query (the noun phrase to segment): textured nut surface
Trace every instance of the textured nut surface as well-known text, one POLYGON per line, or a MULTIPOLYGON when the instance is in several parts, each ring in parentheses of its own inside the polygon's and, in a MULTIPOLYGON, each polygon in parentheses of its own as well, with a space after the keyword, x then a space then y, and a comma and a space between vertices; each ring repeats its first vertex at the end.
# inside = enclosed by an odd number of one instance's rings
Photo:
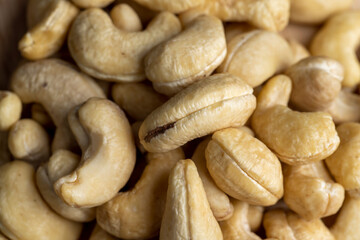
POLYGON ((179 160, 184 159, 185 156, 181 148, 164 153, 148 153, 147 157, 148 163, 140 179, 133 189, 127 192, 121 192, 112 199, 103 205, 97 208, 97 223, 108 232, 117 237, 124 239, 147 239, 156 236, 159 232, 163 213, 164 213, 168 179, 171 170, 179 160))
POLYGON ((161 106, 152 112, 144 121, 139 132, 140 141, 149 152, 159 152, 168 151, 176 148, 195 138, 201 137, 223 128, 234 126, 240 126, 244 124, 252 113, 255 107, 255 98, 252 94, 252 88, 239 78, 229 74, 216 74, 191 85, 177 94, 161 106))
POLYGON ((198 172, 203 184, 210 207, 217 221, 222 221, 227 219, 231 217, 234 210, 229 198, 223 191, 219 189, 210 175, 207 169, 206 165, 205 150, 210 139, 208 138, 200 143, 197 147, 192 157, 192 161, 193 160, 197 168, 198 172))
POLYGON ((33 239, 46 240, 50 239, 59 240, 75 240, 80 236, 82 225, 65 219, 53 212, 42 199, 36 188, 34 174, 34 170, 32 166, 22 161, 13 161, 0 167, 1 174, 0 179, 1 192, 0 190, 0 230, 7 236, 12 239, 35 240, 33 239))
POLYGON ((73 109, 69 114, 69 124, 83 152, 80 163, 74 171, 56 181, 54 185, 55 191, 69 206, 88 207, 98 206, 108 201, 116 195, 119 190, 123 187, 129 178, 134 167, 136 159, 136 151, 129 123, 125 115, 117 105, 109 100, 97 98, 91 98, 83 104, 73 109))
POLYGON ((145 79, 143 60, 146 53, 156 45, 180 32, 181 28, 179 20, 174 15, 167 12, 160 13, 157 17, 155 17, 145 30, 141 32, 129 32, 117 28, 112 21, 106 12, 97 8, 93 8, 84 11, 76 18, 70 30, 68 41, 68 46, 72 56, 80 68, 85 72, 90 75, 100 79, 112 81, 139 81, 145 79))
POLYGON ((5 131, 9 130, 11 126, 19 120, 22 110, 22 104, 20 99, 15 93, 8 91, 0 91, 0 131, 5 131))
POLYGON ((285 39, 278 34, 262 30, 255 30, 238 35, 232 38, 228 43, 228 52, 225 59, 216 71, 221 72, 228 72, 241 78, 247 82, 250 86, 255 87, 261 85, 266 80, 277 72, 281 71, 288 67, 292 60, 292 53, 289 45, 285 39))
POLYGON ((145 72, 148 79, 153 82, 153 85, 156 90, 167 95, 173 95, 182 89, 196 81, 211 74, 215 68, 217 68, 226 56, 226 44, 223 25, 221 21, 215 17, 206 15, 201 15, 185 26, 185 30, 173 38, 159 45, 150 51, 145 60, 145 72))
POLYGON ((275 204, 283 195, 283 179, 280 162, 274 154, 260 141, 249 134, 239 129, 233 128, 228 128, 214 133, 206 149, 205 154, 207 162, 207 167, 211 175, 219 188, 234 198, 256 205, 262 205, 266 206, 275 204))
POLYGON ((180 160, 175 166, 170 173, 168 187, 165 211, 162 221, 160 233, 160 240, 190 239, 197 240, 209 239, 210 240, 214 239, 219 240, 223 239, 220 227, 213 215, 206 197, 206 194, 194 163, 189 159, 185 160, 180 160))

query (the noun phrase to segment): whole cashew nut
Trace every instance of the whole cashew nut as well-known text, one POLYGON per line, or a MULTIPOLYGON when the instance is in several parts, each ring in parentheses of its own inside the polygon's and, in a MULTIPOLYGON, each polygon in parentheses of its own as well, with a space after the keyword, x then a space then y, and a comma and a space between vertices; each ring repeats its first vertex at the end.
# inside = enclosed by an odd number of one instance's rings
POLYGON ((309 113, 292 111, 287 105, 290 96, 291 88, 291 79, 284 75, 278 75, 269 80, 263 88, 258 96, 257 101, 258 106, 252 118, 252 125, 253 129, 259 138, 278 156, 280 160, 288 164, 293 165, 304 164, 319 161, 331 155, 338 148, 340 141, 335 129, 335 125, 330 115, 323 112, 309 113))
POLYGON ((1 188, 0 195, 0 229, 5 235, 11 239, 37 240, 75 240, 79 238, 82 228, 81 224, 73 222, 61 217, 51 210, 42 199, 36 187, 33 168, 30 164, 20 161, 13 161, 1 166, 0 184, 1 188))
POLYGON ((0 131, 5 131, 9 130, 11 126, 17 122, 20 118, 22 110, 22 104, 20 98, 15 93, 8 91, 0 91, 0 131))
POLYGON ((167 12, 160 13, 157 17, 155 17, 145 30, 141 32, 128 32, 117 28, 113 23, 107 13, 98 8, 94 8, 83 11, 75 20, 71 28, 68 39, 68 46, 72 56, 78 65, 82 70, 90 75, 103 80, 114 81, 140 81, 145 79, 145 74, 142 60, 148 51, 161 42, 170 38, 180 32, 181 28, 179 20, 174 15, 167 12), (101 52, 101 58, 97 55, 101 52))
POLYGON ((155 236, 159 233, 162 216, 164 212, 166 199, 167 183, 171 169, 173 168, 178 160, 184 159, 185 156, 181 148, 164 153, 148 153, 147 157, 148 163, 140 179, 133 189, 127 192, 121 192, 112 199, 103 205, 97 208, 97 223, 105 230, 116 237, 124 239, 147 239, 155 236))
POLYGON ((80 163, 74 171, 67 175, 62 177, 55 182, 54 187, 56 192, 68 205, 78 207, 92 207, 101 205, 113 198, 121 188, 125 185, 129 178, 134 167, 136 159, 136 151, 129 123, 125 115, 117 105, 109 100, 97 98, 92 98, 70 111, 68 119, 71 129, 75 136, 83 152, 80 163))
POLYGON ((70 149, 75 147, 76 143, 70 130, 67 121, 67 114, 70 109, 77 105, 82 103, 91 97, 105 97, 102 91, 91 78, 75 70, 68 64, 60 60, 54 59, 48 59, 27 63, 19 67, 15 72, 11 80, 11 87, 24 103, 36 102, 42 104, 51 117, 54 123, 57 127, 52 147, 52 151, 59 149, 70 149))

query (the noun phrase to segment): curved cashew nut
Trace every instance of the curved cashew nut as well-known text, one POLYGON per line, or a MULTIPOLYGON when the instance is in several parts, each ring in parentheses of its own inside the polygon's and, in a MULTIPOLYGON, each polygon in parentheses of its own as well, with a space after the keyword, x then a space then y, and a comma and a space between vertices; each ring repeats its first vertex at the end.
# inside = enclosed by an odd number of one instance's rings
POLYGON ((225 59, 216 71, 219 72, 228 72, 241 78, 247 82, 252 88, 260 85, 270 77, 288 67, 292 60, 292 55, 290 47, 286 40, 276 33, 260 30, 254 30, 252 31, 238 35, 232 38, 228 45, 228 52, 225 59))
POLYGON ((248 219, 248 215, 250 207, 248 203, 233 199, 231 201, 234 207, 234 212, 231 218, 227 220, 220 222, 220 225, 222 232, 224 240, 240 240, 244 239, 249 240, 261 240, 261 238, 251 231, 250 226, 248 219))
POLYGON ((341 208, 344 198, 344 188, 339 184, 334 182, 331 178, 325 166, 323 161, 297 166, 291 166, 285 165, 284 170, 284 201, 290 208, 302 217, 307 220, 317 219, 320 218, 335 214, 341 208))
POLYGON ((46 7, 46 9, 40 9, 46 12, 42 13, 44 17, 29 30, 19 42, 19 49, 22 55, 26 58, 33 60, 41 59, 50 56, 59 50, 65 41, 66 36, 71 24, 77 15, 79 11, 75 6, 68 1, 58 0, 52 0, 46 7))
POLYGON ((17 122, 20 118, 22 110, 22 104, 20 99, 15 93, 8 91, 0 91, 0 131, 5 131, 9 130, 11 126, 17 122))
POLYGON ((173 38, 157 46, 148 53, 144 61, 145 67, 145 72, 148 79, 153 83, 154 89, 161 93, 168 95, 173 95, 194 82, 209 75, 219 66, 226 56, 226 43, 223 26, 221 21, 214 16, 203 15, 198 17, 188 24, 182 32, 173 38))
POLYGON ((292 111, 287 105, 290 96, 291 86, 291 81, 286 75, 278 75, 269 80, 260 93, 257 99, 258 105, 252 118, 252 125, 253 129, 259 138, 263 142, 278 156, 280 160, 291 165, 304 164, 321 160, 329 156, 336 150, 339 145, 340 140, 335 129, 335 125, 330 115, 322 112, 310 113, 292 111))
POLYGON ((93 220, 95 217, 95 208, 77 208, 71 207, 65 203, 62 199, 57 196, 54 190, 53 185, 58 179, 72 172, 76 168, 80 161, 80 157, 66 150, 58 150, 50 157, 49 161, 45 165, 41 166, 37 169, 36 176, 36 182, 39 190, 41 194, 44 199, 54 211, 65 218, 78 222, 87 222, 93 220))
POLYGON ((240 126, 245 123, 252 113, 255 107, 255 98, 252 93, 253 89, 242 80, 230 74, 215 74, 200 81, 196 82, 180 92, 165 103, 153 111, 144 121, 140 128, 139 133, 140 141, 148 151, 155 152, 162 152, 174 149, 193 139, 207 135, 217 130, 233 126, 240 126))
POLYGON ((203 185, 196 168, 195 164, 190 159, 177 161, 177 163, 170 173, 168 187, 165 210, 162 221, 160 232, 160 240, 191 239, 198 240, 202 239, 215 240, 223 239, 220 227, 213 214, 210 208, 203 185))
POLYGON ((141 31, 143 27, 140 18, 134 10, 127 4, 116 4, 118 5, 114 6, 110 12, 110 16, 115 26, 120 29, 131 32, 141 31))
POLYGON ((207 146, 210 139, 206 139, 200 143, 197 147, 192 157, 192 161, 193 160, 198 170, 199 175, 202 181, 207 198, 209 202, 210 207, 217 221, 222 221, 228 219, 232 216, 234 209, 231 203, 229 198, 222 190, 218 188, 214 181, 211 177, 207 169, 206 165, 205 150, 207 146))
POLYGON ((214 133, 211 140, 208 145, 205 152, 208 170, 218 187, 226 193, 235 198, 256 205, 268 206, 276 203, 283 196, 283 179, 280 162, 274 154, 260 141, 244 131, 234 128, 227 128, 214 133))
POLYGON ((76 71, 68 64, 60 60, 54 59, 48 59, 24 64, 15 71, 11 80, 11 87, 19 96, 21 100, 25 103, 37 102, 42 104, 51 117, 57 129, 53 143, 52 150, 73 148, 77 145, 68 126, 67 119, 67 114, 70 109, 77 105, 82 103, 91 97, 105 97, 102 91, 92 79, 83 74, 76 71))
POLYGON ((116 237, 113 236, 108 233, 104 230, 97 224, 93 230, 89 239, 90 240, 116 240, 116 237))
POLYGON ((310 221, 306 221, 296 214, 291 212, 285 212, 281 210, 271 210, 265 213, 263 223, 266 233, 267 237, 273 238, 281 240, 309 240, 314 239, 331 240, 335 240, 334 236, 333 236, 329 230, 320 219, 315 219, 310 221))
POLYGON ((289 18, 290 0, 271 0, 273 1, 264 0, 205 0, 202 5, 184 12, 182 15, 188 15, 181 17, 188 19, 188 21, 202 13, 213 15, 219 18, 223 21, 247 21, 258 28, 273 31, 280 31, 287 25, 289 18))
POLYGON ((0 230, 11 239, 37 240, 46 240, 50 239, 57 240, 75 240, 79 238, 82 229, 82 225, 68 220, 61 217, 51 210, 43 200, 38 192, 34 179, 34 170, 31 165, 21 161, 13 161, 0 167, 1 174, 0 177, 0 184, 1 188, 0 195, 0 230))
POLYGON ((322 28, 317 33, 313 39, 310 48, 312 55, 319 56, 328 56, 340 62, 344 68, 345 75, 342 84, 347 87, 352 87, 360 82, 360 65, 356 53, 356 51, 360 42, 360 30, 358 27, 360 23, 360 11, 344 11, 330 18, 322 28))
POLYGON ((168 11, 174 13, 180 13, 185 11, 191 8, 193 8, 203 3, 206 0, 134 0, 138 3, 150 9, 158 11, 168 11))
POLYGON ((90 75, 103 80, 116 81, 138 81, 146 79, 143 67, 143 59, 148 51, 161 42, 170 38, 176 34, 181 30, 180 22, 174 15, 167 12, 162 13, 155 17, 145 30, 141 32, 128 32, 117 28, 113 23, 107 13, 100 9, 94 8, 83 11, 75 20, 71 28, 68 39, 68 46, 72 56, 78 65, 82 70, 90 75), (98 58, 99 50, 104 57, 98 58))
POLYGON ((107 203, 97 208, 97 223, 105 230, 116 237, 124 239, 147 239, 156 236, 159 231, 162 217, 165 207, 167 184, 170 172, 178 160, 184 159, 185 156, 181 148, 164 153, 148 153, 147 157, 148 163, 139 181, 131 191, 125 192, 121 192, 107 203))
POLYGON ((113 2, 115 1, 113 0, 71 0, 74 4, 81 8, 103 8, 107 6, 113 2))
POLYGON ((13 156, 17 159, 25 160, 33 162, 43 162, 48 160, 50 153, 50 142, 48 134, 45 130, 40 124, 35 121, 31 119, 21 119, 13 125, 9 132, 8 142, 8 146, 13 156))
POLYGON ((290 20, 294 22, 310 24, 317 24, 321 23, 331 16, 339 12, 349 9, 353 1, 354 0, 344 0, 340 1, 336 0, 291 0, 290 16, 290 20))
POLYGON ((125 185, 129 178, 134 167, 136 159, 136 152, 129 123, 125 115, 117 105, 109 100, 97 98, 91 98, 83 104, 73 109, 69 114, 69 124, 83 152, 80 164, 73 172, 57 180, 54 185, 55 192, 70 206, 83 207, 91 207, 98 206, 108 201, 115 196, 120 189, 125 185))
POLYGON ((360 154, 359 156, 360 151, 359 147, 360 141, 360 123, 345 123, 338 126, 337 129, 340 139, 340 145, 337 149, 332 155, 325 159, 327 167, 337 182, 341 184, 348 192, 351 196, 355 197, 360 198, 360 154))

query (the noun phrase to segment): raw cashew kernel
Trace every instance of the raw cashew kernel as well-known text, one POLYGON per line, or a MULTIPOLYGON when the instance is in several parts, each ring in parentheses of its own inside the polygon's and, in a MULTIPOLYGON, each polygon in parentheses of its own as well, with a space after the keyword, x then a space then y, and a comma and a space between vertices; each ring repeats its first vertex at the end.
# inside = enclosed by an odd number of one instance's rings
POLYGON ((263 213, 264 211, 264 207, 260 206, 250 205, 248 207, 248 212, 247 216, 249 225, 251 230, 252 231, 254 232, 258 230, 262 224, 263 213))
POLYGON ((197 147, 192 157, 192 161, 193 160, 197 168, 200 177, 202 181, 207 198, 211 209, 217 221, 222 221, 228 219, 232 216, 234 209, 231 203, 229 198, 222 190, 218 188, 208 171, 206 165, 205 150, 210 139, 208 138, 200 143, 197 147))
POLYGON ((187 142, 196 138, 201 137, 227 127, 243 125, 251 115, 255 107, 255 98, 252 93, 253 89, 242 80, 230 74, 215 74, 191 85, 174 96, 161 106, 154 110, 144 121, 140 128, 139 133, 140 141, 149 152, 162 152, 171 150, 183 145, 187 142))
POLYGON ((30 164, 20 161, 13 161, 1 166, 0 184, 1 189, 0 194, 0 229, 9 239, 38 240, 75 240, 79 238, 82 228, 81 224, 73 222, 61 217, 51 210, 43 200, 38 192, 35 182, 34 169, 30 164))
POLYGON ((78 207, 92 207, 101 205, 113 198, 121 188, 125 185, 129 178, 134 167, 136 159, 136 152, 129 123, 125 115, 117 105, 109 100, 97 98, 91 98, 83 104, 74 108, 69 114, 68 118, 69 124, 83 152, 80 163, 74 171, 67 175, 62 177, 55 182, 54 187, 56 192, 68 205, 78 207))
POLYGON ((228 52, 225 59, 216 71, 219 72, 228 72, 241 78, 247 82, 252 88, 260 85, 270 77, 276 73, 285 70, 291 63, 293 58, 291 49, 287 41, 278 34, 262 30, 254 30, 233 37, 228 43, 228 52))
POLYGON ((159 240, 174 240, 179 239, 206 240, 222 240, 223 238, 220 227, 215 218, 210 208, 203 185, 196 168, 195 164, 190 159, 178 161, 174 168, 172 170, 169 177, 167 196, 165 210, 162 221, 159 240))
POLYGON ((39 13, 44 17, 28 31, 19 42, 19 50, 24 57, 31 60, 35 60, 48 57, 57 52, 62 46, 65 41, 66 36, 71 24, 77 15, 79 11, 75 6, 68 1, 60 0, 50 0, 51 2, 46 7, 46 9, 40 9, 46 12, 44 13, 39 13))
POLYGON ((164 153, 148 153, 147 157, 148 163, 140 179, 133 189, 127 192, 121 192, 112 199, 103 205, 97 208, 97 222, 104 230, 117 237, 123 239, 147 239, 155 236, 159 233, 162 217, 165 207, 167 184, 170 172, 178 160, 184 159, 185 156, 181 148, 164 153))
POLYGON ((114 24, 117 28, 125 30, 131 32, 141 31, 142 29, 142 24, 140 19, 136 12, 127 4, 119 4, 115 6, 114 6, 110 12, 110 16, 114 24))
POLYGON ((8 146, 12 155, 17 159, 25 160, 33 162, 43 162, 48 160, 50 153, 50 142, 48 134, 45 130, 40 124, 35 121, 31 119, 21 119, 12 126, 9 132, 8 142, 8 146))
POLYGON ((5 131, 9 130, 11 126, 17 122, 20 118, 22 110, 22 104, 20 98, 15 93, 8 91, 0 91, 0 131, 5 131))
POLYGON ((71 207, 64 202, 60 197, 56 195, 53 185, 58 179, 72 172, 78 165, 80 161, 80 157, 66 150, 58 150, 52 155, 47 163, 42 166, 38 167, 36 174, 36 182, 39 190, 42 196, 49 206, 62 217, 78 222, 87 222, 93 220, 95 217, 95 208, 77 208, 71 207))
POLYGON ((337 149, 340 141, 336 131, 334 122, 329 114, 322 112, 313 113, 292 111, 287 105, 290 96, 291 88, 291 81, 286 75, 278 75, 269 80, 262 89, 257 99, 257 108, 254 113, 252 119, 252 127, 259 139, 263 142, 278 156, 280 160, 288 164, 293 165, 304 164, 319 161, 331 155, 337 149))
POLYGON ((206 0, 134 0, 138 3, 150 9, 158 11, 168 11, 174 13, 180 13, 197 6, 203 3, 206 0))
POLYGON ((143 59, 147 52, 160 43, 170 38, 181 31, 180 21, 172 14, 164 12, 155 17, 145 30, 141 32, 127 32, 116 27, 106 12, 98 8, 94 8, 83 11, 75 20, 70 30, 68 41, 68 46, 72 56, 80 68, 88 74, 99 79, 111 81, 140 81, 145 79, 143 59))
POLYGON ((93 230, 89 239, 90 240, 116 240, 116 237, 113 236, 108 233, 104 230, 97 224, 93 230))
POLYGON ((283 179, 280 162, 275 155, 262 142, 240 129, 231 128, 217 131, 213 134, 212 139, 207 146, 205 153, 208 169, 210 174, 219 188, 232 197, 256 205, 268 206, 276 203, 283 196, 283 179))
POLYGON ((319 56, 328 56, 340 62, 344 68, 345 77, 342 85, 346 87, 352 87, 356 85, 360 82, 360 65, 356 53, 358 47, 360 42, 360 28, 358 27, 360 23, 360 11, 349 11, 345 11, 335 15, 329 19, 326 23, 317 33, 313 39, 310 48, 312 55, 319 56))
POLYGON ((301 60, 306 58, 310 56, 310 55, 309 51, 305 48, 305 46, 300 43, 296 40, 292 39, 290 39, 289 38, 288 43, 292 52, 292 55, 293 59, 292 64, 294 64, 300 61, 301 60))
POLYGON ((185 26, 185 30, 176 36, 152 49, 145 58, 145 72, 148 79, 152 82, 155 89, 159 92, 168 95, 173 95, 192 83, 210 75, 221 63, 224 59, 226 55, 226 43, 223 26, 221 21, 215 17, 206 15, 201 15, 185 26))
POLYGON ((107 6, 113 2, 115 1, 113 0, 71 0, 74 4, 81 8, 102 8, 107 6))
POLYGON ((326 169, 323 161, 297 166, 284 165, 284 201, 290 208, 302 217, 307 220, 317 219, 320 218, 335 214, 341 208, 344 198, 344 188, 339 184, 333 181, 326 169))
POLYGON ((56 59, 48 59, 27 63, 19 67, 15 72, 11 80, 11 87, 24 103, 36 102, 42 104, 50 116, 57 128, 51 150, 75 148, 76 144, 68 125, 67 120, 67 114, 70 109, 77 105, 82 103, 91 97, 105 97, 102 91, 91 78, 73 69, 73 67, 63 61, 56 59))

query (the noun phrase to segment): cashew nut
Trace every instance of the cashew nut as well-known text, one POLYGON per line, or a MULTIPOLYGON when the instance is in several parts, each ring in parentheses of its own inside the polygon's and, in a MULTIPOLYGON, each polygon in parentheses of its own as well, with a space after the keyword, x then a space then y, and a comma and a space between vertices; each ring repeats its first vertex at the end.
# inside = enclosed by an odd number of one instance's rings
POLYGON ((202 181, 207 198, 209 202, 210 207, 217 221, 222 221, 230 218, 233 214, 234 209, 232 205, 228 196, 221 190, 217 187, 214 181, 211 177, 207 169, 206 165, 205 150, 207 146, 210 139, 208 138, 201 142, 197 147, 192 157, 192 161, 193 160, 197 168, 200 177, 202 181))
POLYGON ((168 187, 165 210, 162 221, 159 240, 191 239, 194 240, 210 240, 214 239, 219 240, 223 239, 220 227, 215 218, 210 208, 203 185, 196 168, 195 164, 190 159, 177 161, 177 163, 170 173, 168 187))
POLYGON ((138 15, 140 18, 142 23, 145 24, 149 23, 159 12, 158 11, 154 11, 148 8, 143 5, 141 5, 135 1, 133 0, 116 0, 116 4, 126 4, 130 6, 138 15))
POLYGON ((183 159, 185 156, 180 147, 172 151, 164 153, 148 153, 147 157, 148 163, 139 181, 131 191, 125 192, 121 192, 116 196, 105 204, 97 208, 97 222, 104 230, 117 237, 124 239, 147 239, 155 236, 159 233, 162 216, 164 212, 165 206, 167 183, 171 169, 173 168, 178 160, 183 159))
POLYGON ((287 41, 289 42, 288 43, 292 52, 293 59, 292 64, 294 64, 300 61, 301 60, 306 58, 310 56, 310 54, 308 50, 302 44, 295 40, 291 39, 287 41))
POLYGON ((224 28, 225 32, 225 37, 228 44, 234 37, 235 37, 240 34, 246 33, 252 31, 256 29, 254 26, 248 24, 248 23, 243 22, 241 23, 232 23, 226 24, 224 28))
POLYGON ((228 128, 214 133, 211 140, 208 145, 205 152, 208 170, 218 187, 226 193, 235 198, 255 205, 269 206, 274 204, 283 196, 283 179, 280 162, 274 154, 260 141, 240 129, 232 128, 228 128))
POLYGON ((11 126, 17 122, 20 118, 22 110, 22 104, 20 99, 15 93, 8 91, 0 91, 0 131, 5 131, 9 130, 11 126))
POLYGON ((234 212, 231 218, 227 220, 220 222, 220 225, 222 232, 224 240, 244 240, 242 239, 251 240, 261 240, 261 238, 251 231, 249 221, 248 223, 248 218, 249 204, 245 202, 233 199, 232 199, 231 203, 233 204, 234 208, 234 212))
POLYGON ((317 219, 320 218, 335 214, 341 208, 344 198, 344 188, 339 184, 333 181, 326 169, 323 161, 304 165, 294 166, 284 165, 284 201, 290 208, 302 217, 307 220, 317 219))
POLYGON ((291 88, 291 79, 284 75, 278 75, 269 80, 260 93, 257 99, 258 106, 253 115, 252 120, 252 127, 259 139, 263 142, 278 156, 280 160, 288 164, 293 165, 304 164, 321 160, 329 156, 336 150, 339 145, 340 140, 335 129, 335 125, 331 117, 328 113, 320 112, 311 113, 293 111, 286 106, 290 96, 291 88))
POLYGON ((134 139, 135 139, 135 143, 137 148, 141 153, 145 153, 146 151, 144 147, 140 142, 139 135, 139 130, 141 126, 142 122, 143 121, 136 121, 138 122, 134 122, 131 126, 132 131, 134 139))
POLYGON ((142 29, 142 24, 140 19, 136 12, 127 4, 119 4, 115 6, 114 6, 110 12, 110 16, 114 24, 117 28, 125 30, 131 32, 141 31, 142 29))
POLYGON ((252 88, 260 85, 270 77, 288 67, 291 63, 293 58, 290 47, 286 40, 276 33, 260 30, 254 30, 234 37, 228 44, 228 52, 225 59, 216 71, 219 72, 228 72, 241 78, 247 82, 252 88))
POLYGON ((68 119, 70 127, 76 138, 83 152, 80 163, 74 171, 67 175, 62 177, 55 182, 54 187, 56 192, 68 205, 78 207, 92 207, 101 205, 113 198, 117 193, 126 183, 130 176, 135 164, 136 158, 136 152, 129 123, 125 115, 117 105, 109 100, 97 98, 91 98, 83 104, 70 111, 68 119))
POLYGON ((97 224, 93 230, 89 239, 90 240, 116 240, 116 238, 108 233, 104 230, 97 224))
POLYGON ((221 63, 224 59, 226 55, 226 43, 223 26, 221 21, 215 17, 206 15, 201 15, 186 25, 185 30, 173 38, 159 45, 150 51, 144 60, 146 77, 152 82, 155 89, 159 92, 168 95, 173 95, 192 83, 210 75, 221 63))
POLYGON ((318 31, 311 44, 310 49, 312 55, 321 56, 328 56, 340 62, 344 68, 345 75, 342 84, 347 87, 352 87, 356 85, 360 82, 360 65, 356 53, 356 51, 360 42, 360 28, 358 27, 360 23, 360 11, 345 11, 335 15, 329 19, 323 27, 318 31))
POLYGON ((206 0, 134 0, 138 3, 150 9, 158 11, 168 11, 174 13, 180 13, 197 6, 203 3, 206 0))
POLYGON ((82 229, 82 225, 68 220, 61 217, 51 210, 42 199, 36 188, 34 173, 34 169, 30 164, 20 161, 13 161, 1 166, 0 184, 1 188, 0 195, 0 229, 5 235, 11 239, 38 240, 75 240, 79 238, 82 229))
POLYGON ((24 57, 31 60, 35 60, 48 57, 57 52, 61 47, 65 41, 66 36, 71 24, 77 15, 79 11, 75 6, 68 1, 58 0, 50 0, 52 2, 47 4, 46 9, 40 9, 46 12, 39 14, 43 14, 43 18, 28 31, 19 42, 19 50, 24 57))
POLYGON ((204 136, 213 132, 227 127, 243 125, 251 115, 255 107, 255 98, 252 94, 252 88, 240 79, 230 74, 215 74, 200 81, 196 82, 180 92, 165 103, 153 111, 144 121, 140 128, 139 133, 140 140, 145 149, 152 152, 162 152, 174 149, 193 139, 204 136))
POLYGON ((50 157, 49 161, 45 165, 41 166, 37 169, 36 176, 36 182, 39 190, 42 196, 49 206, 56 212, 61 216, 70 220, 80 222, 87 222, 93 220, 95 217, 95 208, 77 208, 71 207, 65 203, 62 199, 57 196, 54 190, 53 185, 58 179, 72 172, 76 168, 80 161, 80 157, 66 150, 58 150, 50 157))
POLYGON ((81 8, 102 8, 107 6, 113 2, 115 1, 113 0, 71 0, 74 4, 81 8))
POLYGON ((263 213, 264 211, 264 207, 260 206, 250 205, 248 207, 248 212, 247 216, 249 225, 250 226, 250 230, 254 232, 258 230, 262 224, 263 213))
POLYGON ((36 102, 42 104, 51 117, 54 123, 57 127, 52 147, 53 151, 60 149, 70 149, 75 147, 76 143, 68 126, 67 119, 67 114, 70 109, 92 97, 104 97, 102 90, 98 87, 94 81, 85 75, 75 70, 68 64, 60 60, 54 59, 48 59, 27 63, 19 67, 15 72, 11 80, 11 87, 24 103, 36 102))
POLYGON ((8 146, 10 151, 13 156, 17 159, 25 160, 33 162, 40 162, 47 161, 49 157, 50 153, 50 142, 48 134, 45 130, 40 124, 35 121, 31 119, 21 119, 12 126, 9 132, 8 142, 8 146))
POLYGON ((108 14, 100 9, 94 8, 83 11, 75 20, 71 28, 68 39, 68 46, 72 56, 78 65, 82 70, 90 75, 103 80, 114 81, 138 81, 146 79, 143 67, 143 59, 148 51, 161 42, 170 38, 180 32, 181 28, 179 20, 174 15, 167 12, 160 13, 157 17, 155 17, 145 30, 141 32, 128 32, 117 28, 113 23, 108 14), (98 56, 101 51, 101 57, 98 56))
POLYGON ((42 105, 37 103, 33 103, 31 107, 31 116, 33 120, 34 120, 46 128, 55 126, 51 118, 42 105))

